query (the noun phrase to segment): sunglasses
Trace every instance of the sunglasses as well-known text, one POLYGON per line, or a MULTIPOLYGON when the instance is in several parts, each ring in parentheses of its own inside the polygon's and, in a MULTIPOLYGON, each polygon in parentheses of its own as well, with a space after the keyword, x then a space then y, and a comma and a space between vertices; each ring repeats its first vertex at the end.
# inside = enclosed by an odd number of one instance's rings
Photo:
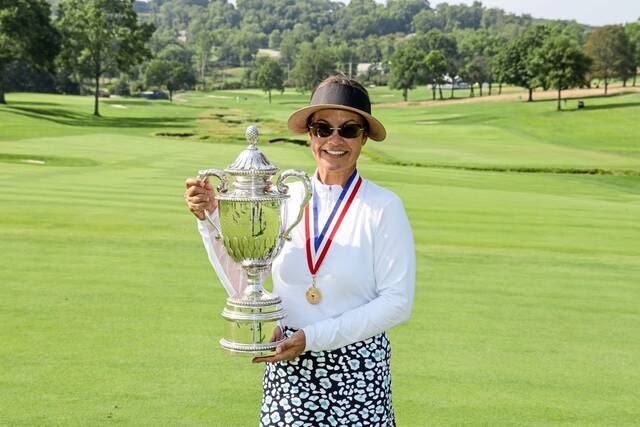
POLYGON ((338 135, 344 138, 350 139, 358 137, 365 131, 364 127, 358 124, 352 123, 343 124, 343 125, 337 128, 331 127, 329 124, 320 122, 321 123, 313 123, 308 127, 314 136, 322 138, 326 138, 332 135, 334 131, 338 130, 338 135))

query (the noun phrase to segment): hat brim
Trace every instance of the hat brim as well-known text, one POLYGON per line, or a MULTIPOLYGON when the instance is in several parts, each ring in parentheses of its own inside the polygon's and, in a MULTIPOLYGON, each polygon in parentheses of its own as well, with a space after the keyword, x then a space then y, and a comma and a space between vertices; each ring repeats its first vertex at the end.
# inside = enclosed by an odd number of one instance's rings
POLYGON ((307 125, 309 116, 318 111, 328 109, 336 109, 350 111, 358 114, 365 118, 368 124, 368 137, 376 141, 383 141, 386 137, 386 131, 381 122, 371 115, 361 110, 348 106, 337 104, 316 104, 318 105, 307 106, 292 113, 288 120, 288 128, 291 132, 300 134, 309 132, 307 125))

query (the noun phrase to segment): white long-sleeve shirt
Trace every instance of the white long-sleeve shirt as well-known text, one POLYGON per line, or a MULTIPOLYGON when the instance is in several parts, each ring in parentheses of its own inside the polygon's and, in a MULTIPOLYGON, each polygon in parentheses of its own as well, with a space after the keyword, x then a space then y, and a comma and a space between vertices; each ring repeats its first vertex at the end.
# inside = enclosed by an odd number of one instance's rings
MULTIPOLYGON (((273 291, 281 297, 286 314, 285 324, 294 328, 302 328, 306 338, 306 351, 332 350, 371 337, 407 320, 411 312, 414 293, 416 264, 413 238, 409 223, 401 201, 395 194, 363 178, 361 186, 337 233, 329 250, 316 275, 316 285, 322 296, 319 304, 313 305, 306 300, 306 292, 312 281, 306 258, 304 219, 291 231, 292 240, 285 243, 281 252, 275 259, 272 266, 273 291)), ((242 290, 246 284, 245 272, 226 253, 221 242, 214 239, 215 231, 205 220, 197 223, 211 263, 228 293, 233 294, 242 290)), ((320 228, 326 221, 342 190, 340 185, 324 185, 314 176, 311 181, 319 201, 318 211, 320 228)), ((303 195, 302 184, 290 184, 290 198, 287 204, 289 222, 296 218, 303 195)), ((213 219, 217 222, 217 211, 213 219)))

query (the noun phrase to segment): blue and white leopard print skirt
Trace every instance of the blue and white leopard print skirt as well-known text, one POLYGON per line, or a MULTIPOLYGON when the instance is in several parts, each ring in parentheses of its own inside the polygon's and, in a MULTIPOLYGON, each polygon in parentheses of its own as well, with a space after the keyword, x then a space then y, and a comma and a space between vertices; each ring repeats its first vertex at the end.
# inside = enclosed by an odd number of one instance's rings
MULTIPOLYGON (((395 421, 391 396, 390 355, 390 344, 386 334, 382 333, 371 338, 332 351, 312 352, 302 353, 296 360, 266 364, 263 382, 264 391, 260 427, 337 426, 395 426, 395 421)), ((293 335, 293 329, 285 328, 285 336, 293 335)))

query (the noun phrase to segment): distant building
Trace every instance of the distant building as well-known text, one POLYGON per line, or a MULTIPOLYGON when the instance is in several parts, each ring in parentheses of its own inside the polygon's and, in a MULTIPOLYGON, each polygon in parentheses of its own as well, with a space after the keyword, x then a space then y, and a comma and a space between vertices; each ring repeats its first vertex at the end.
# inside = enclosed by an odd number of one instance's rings
POLYGON ((368 74, 371 68, 377 66, 375 65, 379 65, 376 63, 358 63, 356 67, 356 75, 358 76, 362 76, 368 74))
POLYGON ((178 33, 178 40, 182 42, 186 42, 187 40, 187 31, 185 30, 180 30, 178 33))
POLYGON ((152 100, 165 100, 169 99, 169 96, 165 93, 161 91, 145 91, 143 92, 139 92, 137 95, 138 97, 147 99, 152 100))

